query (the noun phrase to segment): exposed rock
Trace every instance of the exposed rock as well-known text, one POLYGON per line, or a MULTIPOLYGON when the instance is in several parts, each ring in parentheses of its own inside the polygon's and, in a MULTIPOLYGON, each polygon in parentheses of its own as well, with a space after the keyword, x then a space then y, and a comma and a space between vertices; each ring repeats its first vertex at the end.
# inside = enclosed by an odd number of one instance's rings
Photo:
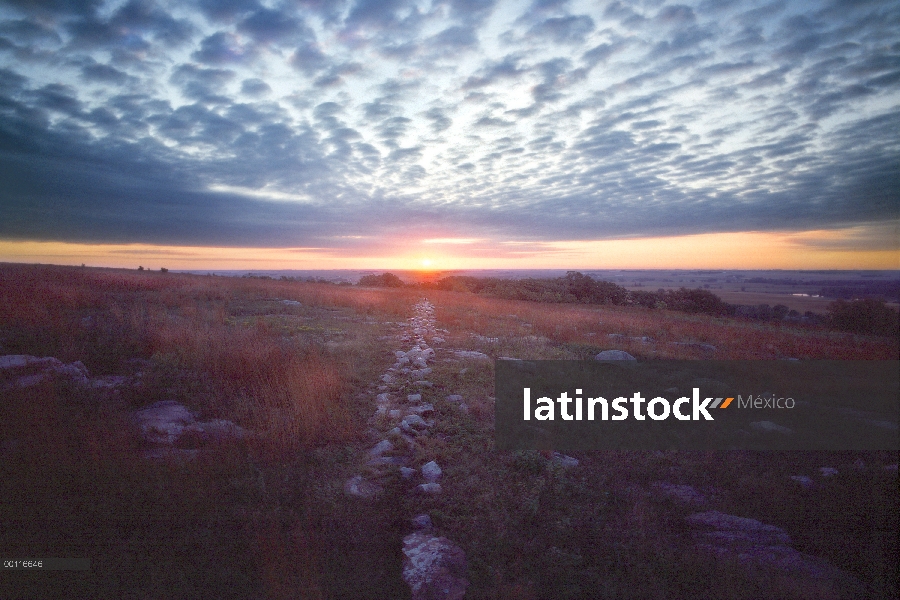
POLYGON ((427 422, 420 416, 416 414, 411 414, 406 416, 401 424, 401 428, 405 429, 404 426, 411 427, 423 428, 429 426, 427 422))
POLYGON ((428 403, 417 406, 411 407, 407 410, 409 414, 417 414, 423 416, 428 415, 434 412, 433 404, 428 403))
POLYGON ((245 439, 249 435, 247 431, 234 423, 230 421, 222 419, 214 419, 207 421, 197 422, 190 426, 191 430, 202 432, 206 436, 211 439, 219 440, 236 439, 236 440, 245 439))
POLYGON ((788 477, 793 481, 797 482, 800 486, 806 489, 810 489, 815 487, 815 483, 810 477, 803 475, 796 475, 788 477))
POLYGON ((394 445, 388 440, 380 440, 373 448, 369 450, 369 457, 378 457, 387 452, 394 450, 394 445))
POLYGON ((637 359, 625 351, 617 350, 605 350, 597 354, 594 358, 599 361, 616 360, 625 360, 634 361, 637 359))
POLYGON ((423 399, 421 394, 409 394, 407 398, 408 402, 412 403, 419 402, 423 399))
POLYGON ((426 514, 420 514, 415 517, 411 520, 414 527, 419 530, 423 530, 427 531, 432 529, 433 525, 430 516, 426 514))
POLYGON ((840 598, 869 597, 865 585, 822 559, 802 553, 790 547, 790 537, 783 529, 751 519, 711 511, 692 515, 686 518, 690 525, 701 530, 695 536, 699 548, 710 552, 718 558, 735 559, 764 584, 772 579, 773 574, 787 575, 799 589, 815 589, 820 592, 817 597, 840 598))
POLYGON ((700 540, 712 545, 721 546, 726 546, 731 549, 741 549, 756 546, 774 546, 790 544, 790 536, 782 529, 772 525, 768 525, 754 519, 740 517, 715 511, 706 512, 693 514, 687 517, 688 523, 694 527, 711 530, 699 535, 700 540))
POLYGON ((442 337, 438 336, 434 336, 433 338, 432 336, 432 343, 438 344, 442 344, 445 343, 445 339, 442 337))
POLYGON ((222 419, 214 419, 206 421, 197 421, 194 413, 175 401, 161 401, 131 413, 132 420, 137 426, 146 442, 161 446, 172 446, 184 436, 191 435, 194 441, 199 442, 238 440, 248 437, 249 433, 244 429, 230 421, 222 419))
POLYGON ((405 479, 411 479, 415 475, 416 471, 415 469, 407 467, 401 467, 400 470, 401 476, 405 479))
POLYGON ((462 600, 469 582, 465 577, 467 568, 464 551, 444 537, 436 537, 423 532, 417 532, 404 537, 403 579, 410 587, 412 600, 462 600))
POLYGON ((172 445, 184 431, 187 426, 195 421, 195 415, 182 405, 174 401, 160 401, 133 413, 132 418, 139 428, 146 441, 155 444, 163 444, 172 445))
POLYGON ((770 421, 758 421, 749 423, 749 427, 755 431, 765 433, 779 433, 785 435, 792 434, 792 429, 774 423, 770 421))
POLYGON ((705 495, 698 491, 690 485, 674 484, 663 482, 654 483, 652 487, 664 496, 671 498, 687 505, 694 505, 698 506, 706 504, 707 500, 705 495))
POLYGON ((422 466, 421 470, 425 480, 430 483, 434 483, 442 476, 442 471, 438 464, 434 461, 431 461, 422 466))
POLYGON ((447 395, 447 400, 451 402, 462 402, 463 400, 463 396, 457 394, 447 395))
POLYGON ((580 461, 576 458, 565 455, 558 452, 553 452, 552 462, 561 466, 564 468, 572 468, 578 466, 580 461))
POLYGON ((300 306, 301 302, 298 301, 285 299, 286 300, 281 300, 282 303, 289 306, 300 306))
POLYGON ((357 475, 346 481, 344 488, 345 492, 349 495, 364 498, 370 498, 381 492, 382 488, 378 484, 365 480, 361 475, 357 475))
POLYGON ((822 477, 829 477, 834 476, 838 474, 838 469, 831 467, 820 467, 819 471, 822 477))
POLYGON ((454 351, 454 355, 459 359, 486 360, 490 360, 490 357, 482 352, 474 351, 456 350, 458 351, 454 351))

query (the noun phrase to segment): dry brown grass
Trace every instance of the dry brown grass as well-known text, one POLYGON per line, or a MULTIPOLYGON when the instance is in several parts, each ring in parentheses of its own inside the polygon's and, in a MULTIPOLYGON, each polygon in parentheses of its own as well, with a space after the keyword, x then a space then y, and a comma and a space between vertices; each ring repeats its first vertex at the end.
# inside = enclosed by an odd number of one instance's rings
POLYGON ((873 360, 878 359, 896 359, 900 353, 897 338, 862 336, 833 332, 807 326, 772 325, 738 319, 688 315, 670 311, 639 308, 550 304, 490 298, 467 293, 429 292, 436 300, 438 321, 452 331, 472 331, 488 337, 514 338, 530 335, 542 336, 557 344, 577 344, 608 349, 623 349, 641 357, 679 359, 711 358, 700 348, 676 345, 672 342, 699 342, 716 346, 716 359, 770 359, 788 357, 811 359, 873 360), (650 336, 654 341, 653 345, 627 339, 610 339, 608 334, 619 334, 629 337, 650 336))

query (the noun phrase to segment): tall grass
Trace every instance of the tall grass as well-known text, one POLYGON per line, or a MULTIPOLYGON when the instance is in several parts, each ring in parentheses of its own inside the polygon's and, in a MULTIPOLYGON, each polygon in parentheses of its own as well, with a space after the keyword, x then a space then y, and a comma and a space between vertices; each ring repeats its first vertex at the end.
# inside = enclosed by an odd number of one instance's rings
POLYGON ((543 336, 556 344, 574 344, 600 349, 622 349, 642 357, 681 359, 712 358, 704 350, 695 346, 674 344, 674 342, 697 342, 716 346, 715 359, 770 359, 788 357, 811 359, 873 360, 878 359, 896 359, 900 353, 898 338, 856 335, 830 331, 810 326, 786 324, 767 324, 735 318, 688 315, 671 311, 642 308, 548 304, 492 298, 463 293, 429 291, 437 301, 436 319, 449 329, 474 331, 488 337, 513 338, 529 335, 543 336), (627 338, 649 336, 653 341, 649 344, 627 338), (618 334, 626 337, 611 339, 609 334, 618 334))

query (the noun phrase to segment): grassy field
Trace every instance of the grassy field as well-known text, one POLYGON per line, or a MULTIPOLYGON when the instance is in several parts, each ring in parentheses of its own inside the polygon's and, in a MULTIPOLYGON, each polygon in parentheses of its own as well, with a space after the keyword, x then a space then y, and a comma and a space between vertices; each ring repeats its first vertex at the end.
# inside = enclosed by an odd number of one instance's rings
MULTIPOLYGON (((469 598, 819 598, 832 592, 786 580, 759 581, 735 565, 709 562, 686 543, 684 518, 689 509, 651 491, 657 481, 691 485, 713 497, 712 508, 778 525, 791 533, 796 549, 825 559, 864 583, 874 598, 897 596, 897 496, 896 453, 753 453, 597 452, 579 454, 580 467, 566 470, 537 452, 498 452, 493 449, 493 363, 456 359, 440 347, 424 400, 434 405, 436 426, 417 446, 417 460, 436 460, 445 469, 439 496, 409 496, 399 475, 384 476, 382 495, 366 501, 344 494, 344 481, 366 468, 376 381, 393 362, 405 321, 422 294, 409 290, 150 272, 0 264, 0 355, 25 354, 83 362, 92 376, 127 376, 140 383, 108 391, 52 379, 24 389, 0 378, 0 553, 4 557, 89 557, 90 572, 5 572, 0 580, 1 598, 404 598, 410 593, 400 576, 402 540, 413 514, 428 513, 439 530, 465 550, 469 564, 469 598), (205 447, 194 461, 149 461, 140 457, 142 442, 129 425, 129 412, 160 400, 176 400, 207 418, 229 419, 255 433, 246 440, 205 447), (790 483, 789 474, 814 473, 823 465, 837 468, 842 476, 821 481, 816 493, 790 483), (465 413, 445 397, 462 394, 469 408, 465 413)), ((428 292, 447 348, 483 351, 492 358, 583 359, 615 346, 640 358, 707 358, 700 348, 673 342, 711 343, 721 359, 897 359, 898 339, 836 333, 816 328, 689 315, 662 310, 528 303, 450 292, 428 292)))

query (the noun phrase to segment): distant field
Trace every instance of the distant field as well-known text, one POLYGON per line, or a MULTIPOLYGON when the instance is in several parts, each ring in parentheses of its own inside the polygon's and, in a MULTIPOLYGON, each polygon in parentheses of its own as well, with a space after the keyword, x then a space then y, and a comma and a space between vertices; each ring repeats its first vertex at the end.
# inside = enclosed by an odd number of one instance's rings
POLYGON ((714 293, 728 303, 742 305, 752 305, 767 304, 771 306, 782 304, 801 313, 808 311, 821 314, 827 313, 828 305, 834 300, 829 298, 805 296, 795 296, 790 293, 762 292, 746 292, 727 290, 714 290, 714 293))

